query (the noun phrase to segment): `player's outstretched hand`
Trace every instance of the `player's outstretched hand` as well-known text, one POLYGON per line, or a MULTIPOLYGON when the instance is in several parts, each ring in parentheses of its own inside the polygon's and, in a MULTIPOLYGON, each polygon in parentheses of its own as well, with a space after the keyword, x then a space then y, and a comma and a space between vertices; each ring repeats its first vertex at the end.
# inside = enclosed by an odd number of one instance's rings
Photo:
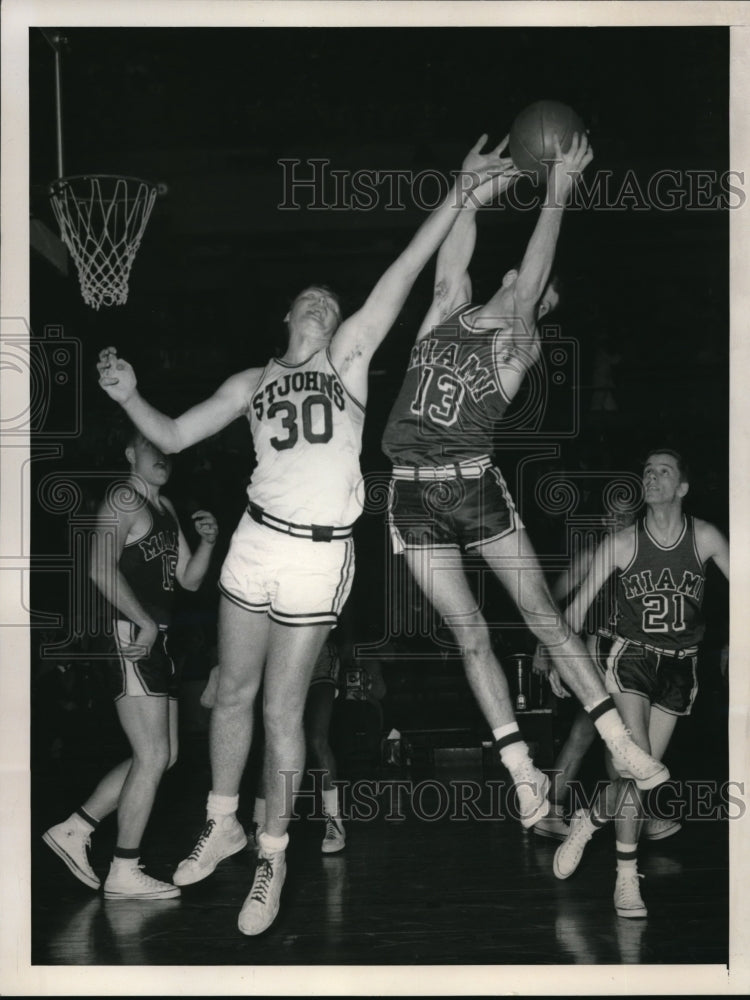
POLYGON ((501 156, 508 144, 509 136, 505 136, 498 146, 486 153, 481 152, 488 139, 487 134, 483 134, 465 157, 462 166, 461 186, 462 192, 472 191, 472 201, 476 202, 476 196, 481 198, 480 204, 486 204, 508 187, 519 174, 510 158, 501 156), (493 178, 497 179, 493 187, 484 188, 485 184, 493 178), (482 195, 477 194, 482 187, 482 195))
POLYGON ((567 200, 573 188, 584 170, 593 159, 594 153, 586 134, 574 133, 568 152, 562 153, 559 138, 555 134, 555 160, 550 172, 549 184, 554 184, 554 191, 559 198, 567 200))
POLYGON ((100 352, 97 367, 99 374, 99 384, 114 401, 124 405, 135 393, 137 382, 134 370, 128 362, 118 357, 115 347, 107 347, 100 352))
POLYGON ((199 510, 192 515, 193 522, 197 532, 203 541, 210 545, 215 544, 218 536, 218 525, 214 515, 207 511, 199 510))

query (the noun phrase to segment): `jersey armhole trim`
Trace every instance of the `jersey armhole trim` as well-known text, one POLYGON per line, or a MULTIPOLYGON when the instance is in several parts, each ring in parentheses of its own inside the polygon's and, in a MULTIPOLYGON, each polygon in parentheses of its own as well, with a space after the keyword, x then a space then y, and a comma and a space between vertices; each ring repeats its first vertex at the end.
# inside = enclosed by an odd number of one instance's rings
POLYGON ((645 522, 636 521, 633 526, 634 530, 634 549, 633 556, 627 566, 619 570, 618 576, 622 577, 625 574, 630 571, 636 560, 639 552, 639 527, 642 522, 645 529, 645 522))
POLYGON ((331 358, 330 345, 325 348, 325 355, 330 366, 341 384, 344 391, 349 398, 360 410, 365 415, 365 407, 348 389, 343 378, 338 371, 331 358))
MULTIPOLYGON (((513 400, 508 395, 505 391, 502 385, 499 368, 496 359, 496 341, 500 333, 499 329, 494 332, 492 340, 492 355, 493 369, 497 385, 498 391, 507 405, 510 406, 513 400)), ((525 371, 523 378, 525 379, 526 375, 525 371)))
POLYGON ((147 499, 144 508, 145 512, 148 514, 149 520, 149 525, 145 532, 131 541, 126 541, 123 547, 125 549, 137 545, 146 538, 154 527, 154 520, 153 515, 150 509, 151 505, 147 499))

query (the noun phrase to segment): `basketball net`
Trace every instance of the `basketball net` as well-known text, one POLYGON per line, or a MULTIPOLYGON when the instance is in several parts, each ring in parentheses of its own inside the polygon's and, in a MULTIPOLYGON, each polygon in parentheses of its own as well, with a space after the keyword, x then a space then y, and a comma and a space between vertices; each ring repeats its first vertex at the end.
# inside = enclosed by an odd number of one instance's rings
POLYGON ((157 187, 139 179, 104 175, 84 175, 57 179, 49 188, 52 207, 60 228, 61 236, 75 262, 84 301, 97 311, 101 306, 122 305, 127 301, 130 271, 157 196, 157 187))

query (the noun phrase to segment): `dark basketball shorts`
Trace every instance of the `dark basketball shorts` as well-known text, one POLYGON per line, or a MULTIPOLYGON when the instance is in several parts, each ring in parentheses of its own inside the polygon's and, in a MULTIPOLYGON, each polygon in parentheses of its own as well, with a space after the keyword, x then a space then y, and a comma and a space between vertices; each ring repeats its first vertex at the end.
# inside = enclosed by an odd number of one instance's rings
POLYGON ((452 547, 467 551, 480 548, 484 544, 507 536, 523 527, 512 498, 500 471, 487 459, 478 459, 474 462, 435 469, 395 469, 390 485, 389 508, 389 523, 394 550, 402 553, 405 549, 452 547))
POLYGON ((126 620, 115 620, 113 634, 105 640, 109 647, 106 661, 109 689, 115 701, 125 696, 143 696, 177 698, 178 694, 177 676, 174 663, 168 650, 166 629, 161 629, 147 658, 135 661, 126 659, 122 652, 123 644, 134 642, 138 629, 134 624, 126 620))
POLYGON ((697 649, 681 651, 681 655, 672 655, 667 651, 647 647, 614 634, 601 632, 597 637, 596 660, 604 674, 605 688, 609 694, 632 693, 648 699, 652 705, 671 715, 680 716, 689 715, 698 690, 697 671, 697 649))

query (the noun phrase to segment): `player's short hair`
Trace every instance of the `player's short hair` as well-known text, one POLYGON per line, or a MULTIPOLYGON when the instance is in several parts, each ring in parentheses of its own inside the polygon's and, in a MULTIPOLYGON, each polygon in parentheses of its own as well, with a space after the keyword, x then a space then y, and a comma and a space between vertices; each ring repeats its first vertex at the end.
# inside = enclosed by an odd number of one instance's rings
POLYGON ((681 482, 689 482, 689 472, 688 465, 682 454, 674 449, 666 447, 662 448, 657 448, 649 449, 644 459, 643 466, 645 466, 653 455, 659 454, 666 455, 674 459, 677 467, 681 482))
POLYGON ((333 300, 338 314, 338 321, 341 322, 343 315, 341 298, 338 293, 325 283, 311 282, 295 295, 289 303, 288 307, 289 311, 300 296, 311 289, 315 289, 323 292, 333 300))
POLYGON ((133 447, 141 441, 146 439, 144 434, 133 424, 129 424, 124 427, 123 432, 123 450, 133 447))

